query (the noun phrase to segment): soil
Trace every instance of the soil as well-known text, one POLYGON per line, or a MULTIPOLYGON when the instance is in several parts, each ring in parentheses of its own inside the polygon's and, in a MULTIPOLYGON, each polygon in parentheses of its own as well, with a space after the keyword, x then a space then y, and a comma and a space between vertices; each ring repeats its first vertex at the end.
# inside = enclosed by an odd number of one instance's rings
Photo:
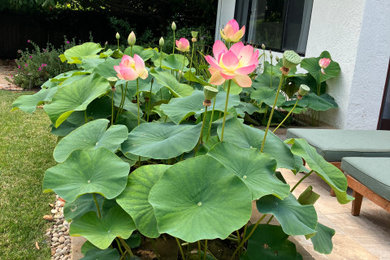
POLYGON ((11 76, 15 74, 16 72, 16 66, 13 60, 0 60, 0 90, 18 91, 22 91, 23 89, 13 84, 6 80, 6 77, 11 78, 11 76))

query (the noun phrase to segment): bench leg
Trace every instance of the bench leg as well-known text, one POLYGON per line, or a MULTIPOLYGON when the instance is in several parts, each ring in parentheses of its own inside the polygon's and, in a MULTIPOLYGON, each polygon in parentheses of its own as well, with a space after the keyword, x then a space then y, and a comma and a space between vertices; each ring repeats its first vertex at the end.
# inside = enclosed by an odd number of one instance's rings
POLYGON ((355 199, 356 200, 352 201, 352 207, 351 214, 354 216, 359 216, 362 202, 363 196, 359 193, 354 190, 353 191, 353 196, 355 199))

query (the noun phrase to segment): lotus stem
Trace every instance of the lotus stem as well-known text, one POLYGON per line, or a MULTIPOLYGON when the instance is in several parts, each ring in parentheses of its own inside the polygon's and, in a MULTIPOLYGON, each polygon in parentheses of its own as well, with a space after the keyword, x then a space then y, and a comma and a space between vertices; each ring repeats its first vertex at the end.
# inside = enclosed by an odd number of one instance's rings
POLYGON ((117 239, 119 238, 115 238, 115 240, 118 246, 118 248, 121 254, 121 256, 124 256, 124 252, 123 251, 119 240, 117 239))
POLYGON ((163 54, 162 47, 160 47, 160 68, 162 68, 162 58, 163 54))
POLYGON ((198 249, 198 256, 200 260, 201 258, 201 245, 200 241, 197 241, 198 249))
POLYGON ((150 92, 149 92, 150 94, 148 102, 148 111, 146 121, 149 122, 149 118, 151 110, 151 106, 152 92, 152 88, 154 81, 154 79, 152 79, 151 82, 150 92))
POLYGON ((123 92, 123 87, 121 84, 121 100, 118 110, 115 121, 116 122, 120 114, 122 113, 124 104, 125 102, 125 98, 127 90, 128 85, 128 81, 126 81, 125 89, 123 92))
POLYGON ((96 194, 94 193, 92 193, 93 199, 97 210, 97 214, 100 219, 101 217, 101 213, 98 202, 96 196, 96 194))
POLYGON ((208 133, 206 140, 206 142, 208 141, 211 131, 212 123, 214 114, 216 99, 216 98, 215 96, 213 102, 213 106, 212 110, 209 124, 208 133))
POLYGON ((221 142, 223 141, 224 133, 225 124, 226 120, 227 111, 229 95, 230 91, 231 84, 231 80, 229 80, 228 87, 226 95, 226 99, 225 104, 223 120, 221 135, 221 142))
POLYGON ((126 250, 129 254, 130 256, 134 256, 131 249, 124 239, 119 237, 119 239, 121 243, 126 250))
POLYGON ((179 80, 178 78, 179 83, 180 83, 183 72, 184 73, 183 69, 184 71, 185 64, 185 60, 186 58, 183 52, 183 64, 181 70, 179 72, 179 80))
POLYGON ((137 77, 136 84, 137 85, 136 88, 137 94, 136 92, 137 98, 137 120, 139 126, 140 124, 140 107, 139 98, 140 100, 139 93, 139 80, 137 77))
POLYGON ((190 65, 190 71, 191 71, 193 60, 195 46, 195 42, 193 42, 192 47, 192 51, 190 65))
POLYGON ((273 214, 266 223, 267 224, 269 224, 273 218, 274 216, 273 214))
POLYGON ((299 185, 303 180, 310 176, 313 172, 313 171, 312 169, 309 173, 305 174, 305 176, 300 179, 294 186, 291 190, 290 192, 293 192, 299 185))
POLYGON ((175 30, 173 30, 173 49, 172 54, 176 53, 175 52, 175 30))
POLYGON ((231 259, 232 260, 234 259, 234 257, 240 249, 241 248, 242 248, 246 241, 251 237, 258 226, 261 222, 267 215, 268 214, 264 214, 255 224, 251 231, 248 235, 248 236, 242 239, 240 245, 237 247, 232 256, 231 259))
POLYGON ((298 97, 293 107, 285 117, 282 121, 273 131, 274 134, 278 128, 285 122, 292 113, 296 107, 298 103, 299 100, 298 97))
POLYGON ((112 97, 111 104, 112 110, 111 121, 111 125, 115 124, 114 123, 114 96, 115 92, 113 90, 112 94, 113 92, 112 97))
POLYGON ((203 118, 201 130, 199 142, 201 145, 203 142, 202 137, 203 139, 203 132, 205 123, 206 119, 205 121, 207 114, 207 106, 205 106, 205 112, 203 114, 203 118))
POLYGON ((179 240, 176 236, 175 239, 178 245, 181 255, 182 259, 185 260, 186 259, 181 245, 179 240))
POLYGON ((273 115, 277 102, 280 90, 281 90, 282 83, 284 82, 284 74, 282 74, 277 91, 276 95, 269 118, 265 131, 263 139, 261 146, 260 152, 262 153, 263 152, 266 139, 271 122, 273 115))
POLYGON ((207 246, 208 240, 207 239, 205 240, 204 251, 203 260, 205 260, 207 255, 207 246))

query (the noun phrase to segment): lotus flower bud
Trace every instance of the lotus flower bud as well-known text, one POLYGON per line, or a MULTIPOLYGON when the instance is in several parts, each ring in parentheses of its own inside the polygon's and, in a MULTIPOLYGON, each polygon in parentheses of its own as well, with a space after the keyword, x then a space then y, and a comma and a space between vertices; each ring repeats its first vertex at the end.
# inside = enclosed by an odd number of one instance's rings
POLYGON ((197 38, 198 36, 198 31, 191 31, 191 34, 192 38, 197 38))
POLYGON ((301 57, 295 52, 291 50, 290 50, 283 52, 283 65, 285 68, 292 69, 296 67, 301 61, 301 57))
POLYGON ((175 22, 172 22, 172 23, 171 27, 174 32, 176 30, 176 26, 175 22))
POLYGON ((115 90, 115 85, 118 79, 115 77, 108 77, 107 80, 108 80, 111 87, 114 92, 115 90))
POLYGON ((211 106, 211 100, 217 95, 218 91, 218 89, 210 86, 204 86, 204 91, 205 99, 203 103, 204 106, 211 106))
POLYGON ((325 71, 324 71, 329 65, 331 61, 329 58, 323 58, 319 60, 319 65, 321 68, 322 75, 323 74, 325 74, 325 71))
POLYGON ((159 46, 162 47, 164 46, 164 39, 162 36, 159 41, 159 46))
POLYGON ((118 41, 120 38, 120 34, 117 32, 115 36, 118 41))
POLYGON ((128 39, 128 43, 130 46, 134 46, 136 42, 136 37, 134 32, 133 31, 129 34, 128 39))
POLYGON ((298 91, 298 95, 302 97, 306 95, 310 92, 310 88, 306 85, 302 84, 302 86, 301 84, 298 91))
POLYGON ((261 47, 264 51, 266 47, 264 43, 262 45, 261 43, 261 47))
POLYGON ((278 56, 277 57, 276 55, 275 59, 278 63, 280 59, 278 56))

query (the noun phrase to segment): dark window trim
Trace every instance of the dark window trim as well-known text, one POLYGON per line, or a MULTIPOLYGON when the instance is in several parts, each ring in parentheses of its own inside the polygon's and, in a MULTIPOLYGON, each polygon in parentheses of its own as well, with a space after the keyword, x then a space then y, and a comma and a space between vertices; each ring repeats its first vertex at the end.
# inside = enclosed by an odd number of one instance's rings
POLYGON ((390 130, 390 119, 384 119, 382 118, 385 106, 387 95, 390 90, 388 86, 389 86, 390 76, 390 58, 389 60, 386 79, 384 89, 383 94, 380 111, 379 117, 378 119, 377 130, 390 130))

